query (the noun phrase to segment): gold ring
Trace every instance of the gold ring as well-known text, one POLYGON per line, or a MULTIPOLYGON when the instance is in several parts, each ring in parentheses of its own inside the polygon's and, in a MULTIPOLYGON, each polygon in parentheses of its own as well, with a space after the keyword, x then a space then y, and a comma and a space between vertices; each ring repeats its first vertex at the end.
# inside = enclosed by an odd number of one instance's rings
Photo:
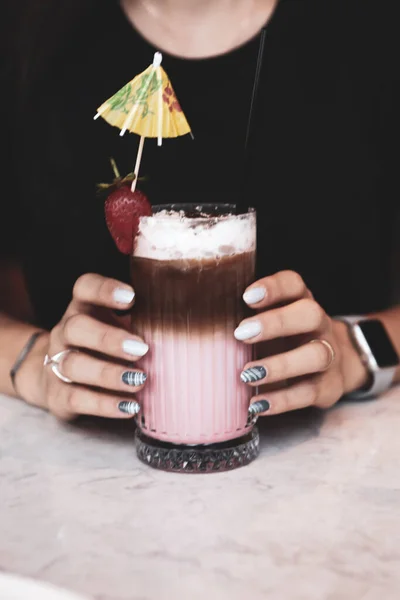
POLYGON ((329 352, 329 360, 328 365, 322 370, 324 371, 328 370, 332 365, 336 358, 336 353, 331 343, 324 339, 314 339, 309 342, 312 343, 319 343, 323 345, 329 352))

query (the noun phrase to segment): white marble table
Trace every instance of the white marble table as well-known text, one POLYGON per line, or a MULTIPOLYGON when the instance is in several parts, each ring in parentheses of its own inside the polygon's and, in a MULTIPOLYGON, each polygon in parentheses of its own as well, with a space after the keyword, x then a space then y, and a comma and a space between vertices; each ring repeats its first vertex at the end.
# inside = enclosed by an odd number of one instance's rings
POLYGON ((262 421, 262 449, 260 458, 252 465, 230 473, 210 475, 179 475, 155 471, 137 462, 132 439, 132 424, 86 420, 77 425, 61 425, 49 415, 18 402, 0 396, 0 569, 47 581, 99 600, 396 600, 400 597, 400 388, 373 403, 343 404, 326 414, 315 410, 262 421))

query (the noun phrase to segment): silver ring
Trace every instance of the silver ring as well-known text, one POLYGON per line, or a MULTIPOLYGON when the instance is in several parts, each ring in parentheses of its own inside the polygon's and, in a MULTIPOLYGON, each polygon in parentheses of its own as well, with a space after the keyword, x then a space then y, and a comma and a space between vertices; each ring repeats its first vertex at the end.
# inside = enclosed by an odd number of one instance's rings
POLYGON ((61 363, 66 356, 72 352, 79 353, 75 350, 69 350, 69 349, 60 352, 50 358, 49 355, 46 355, 44 361, 43 366, 50 366, 53 372, 59 379, 65 383, 70 384, 74 382, 68 378, 61 373, 60 368, 61 363))

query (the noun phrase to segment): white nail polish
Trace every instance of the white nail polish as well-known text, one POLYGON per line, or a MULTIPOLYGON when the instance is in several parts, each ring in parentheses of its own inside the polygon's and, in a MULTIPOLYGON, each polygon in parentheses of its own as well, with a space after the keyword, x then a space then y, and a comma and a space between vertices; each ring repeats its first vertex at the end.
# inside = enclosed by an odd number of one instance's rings
POLYGON ((123 349, 125 353, 133 356, 140 357, 144 356, 149 350, 149 346, 142 342, 135 340, 127 340, 123 342, 123 349))
POLYGON ((246 291, 243 295, 243 300, 249 305, 258 303, 262 301, 266 296, 266 289, 263 287, 255 287, 257 288, 252 288, 246 291))
POLYGON ((120 288, 115 290, 113 295, 114 299, 115 302, 119 304, 128 305, 132 302, 135 296, 135 292, 133 290, 129 290, 120 288))
POLYGON ((257 321, 251 321, 241 325, 235 330, 234 334, 235 338, 239 341, 244 341, 255 337, 260 334, 262 330, 261 323, 257 321))

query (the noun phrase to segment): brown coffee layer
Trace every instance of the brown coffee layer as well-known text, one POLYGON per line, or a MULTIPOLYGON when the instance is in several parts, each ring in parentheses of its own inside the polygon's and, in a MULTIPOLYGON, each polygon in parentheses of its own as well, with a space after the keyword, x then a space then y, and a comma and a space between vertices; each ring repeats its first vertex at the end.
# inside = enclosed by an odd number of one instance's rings
POLYGON ((139 327, 146 324, 154 325, 159 324, 164 328, 168 327, 175 331, 180 330, 190 331, 212 329, 217 325, 229 328, 236 325, 245 315, 246 310, 242 297, 245 288, 254 280, 255 260, 255 251, 220 258, 161 261, 143 258, 133 258, 131 264, 131 278, 136 294, 133 316, 134 324, 139 327))

